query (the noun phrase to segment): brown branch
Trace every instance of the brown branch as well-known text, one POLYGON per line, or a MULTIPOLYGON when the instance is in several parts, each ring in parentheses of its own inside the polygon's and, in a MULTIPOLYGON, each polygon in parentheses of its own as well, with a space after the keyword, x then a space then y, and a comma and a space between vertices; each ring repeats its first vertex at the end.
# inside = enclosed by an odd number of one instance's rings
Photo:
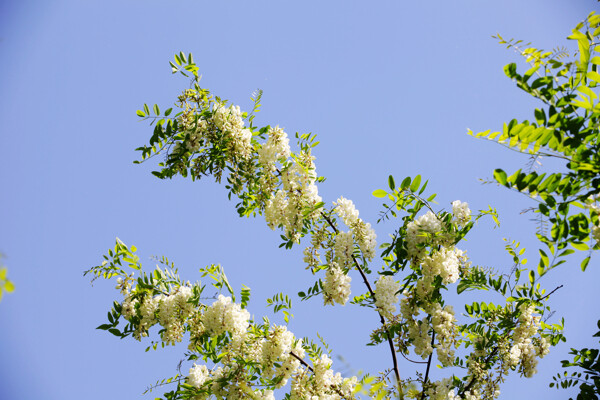
POLYGON ((546 295, 538 299, 537 300, 537 301, 541 301, 545 299, 551 295, 559 289, 563 287, 562 283, 561 285, 557 287, 549 293, 546 295))
POLYGON ((299 361, 312 372, 314 373, 314 371, 312 367, 301 358, 297 355, 291 351, 288 353, 299 361))
MULTIPOLYGON (((404 396, 402 388, 401 381, 396 353, 392 339, 392 336, 389 331, 385 326, 385 320, 382 314, 378 311, 377 311, 379 315, 381 324, 383 325, 387 335, 387 339, 391 354, 393 363, 393 367, 399 391, 400 399, 404 399, 404 396)), ((366 275, 354 255, 352 255, 352 259, 356 268, 361 275, 362 279, 374 301, 375 299, 375 293, 372 288, 368 280, 366 275)), ((321 214, 337 235, 339 231, 328 216, 322 211, 321 214)))

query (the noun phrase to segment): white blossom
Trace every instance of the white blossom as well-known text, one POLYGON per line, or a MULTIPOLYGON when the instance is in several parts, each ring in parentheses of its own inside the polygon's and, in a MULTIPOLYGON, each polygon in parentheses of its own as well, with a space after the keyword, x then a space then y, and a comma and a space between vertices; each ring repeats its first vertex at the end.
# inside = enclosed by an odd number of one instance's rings
POLYGON ((250 315, 248 311, 240 307, 239 304, 232 303, 231 297, 226 297, 220 294, 217 300, 207 309, 203 315, 202 321, 207 331, 216 336, 226 332, 231 332, 235 336, 244 334, 248 328, 250 315))
POLYGON ((345 266, 349 265, 353 263, 352 257, 354 250, 354 244, 352 232, 339 232, 335 238, 335 243, 334 248, 337 262, 341 265, 345 266))
POLYGON ((336 263, 333 263, 327 271, 325 280, 323 287, 324 304, 334 304, 334 302, 340 304, 345 305, 350 297, 351 292, 350 283, 352 278, 345 274, 342 269, 338 267, 336 263))
POLYGON ((210 372, 205 365, 198 365, 194 364, 192 368, 190 368, 189 373, 187 379, 187 383, 192 386, 196 388, 201 388, 206 381, 210 379, 210 372))
POLYGON ((426 214, 408 223, 407 228, 407 235, 406 239, 407 245, 407 249, 409 256, 418 258, 422 256, 423 250, 418 247, 418 245, 426 243, 429 235, 434 235, 442 230, 442 226, 441 222, 433 212, 429 211, 426 214))
POLYGON ((273 364, 283 357, 288 355, 292 348, 294 336, 291 332, 289 332, 285 326, 274 326, 271 330, 267 339, 267 340, 262 343, 261 362, 264 368, 264 374, 268 377, 272 376, 273 372, 273 364))
POLYGON ((387 275, 382 275, 376 283, 375 304, 379 312, 386 318, 391 319, 396 311, 396 303, 398 303, 398 292, 400 288, 400 284, 391 277, 387 275))
POLYGON ((333 204, 337 206, 336 207, 335 211, 348 227, 352 227, 358 220, 359 213, 356 209, 352 201, 343 197, 341 197, 333 204))
POLYGON ((468 206, 468 203, 459 201, 461 200, 456 200, 452 202, 452 207, 454 218, 458 226, 462 227, 466 225, 470 221, 471 217, 471 211, 468 206))

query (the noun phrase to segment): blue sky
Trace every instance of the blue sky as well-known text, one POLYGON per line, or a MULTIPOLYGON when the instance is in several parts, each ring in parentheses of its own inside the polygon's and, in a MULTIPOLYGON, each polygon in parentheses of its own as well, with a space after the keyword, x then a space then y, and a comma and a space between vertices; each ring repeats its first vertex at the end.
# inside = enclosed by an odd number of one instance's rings
MULTIPOLYGON (((170 107, 187 80, 171 75, 168 63, 177 51, 193 52, 206 88, 248 110, 253 90, 264 89, 263 106, 255 121, 260 125, 279 124, 289 133, 317 132, 321 143, 315 152, 317 171, 328 179, 319 189, 325 201, 334 201, 341 195, 353 200, 366 221, 376 222, 380 203, 370 193, 385 186, 389 173, 399 179, 421 173, 442 207, 457 199, 469 202, 473 210, 495 206, 500 213, 502 227, 493 231, 491 222, 480 222, 465 246, 474 262, 508 272, 511 260, 503 251, 502 237, 520 240, 535 260, 534 224, 521 211, 530 205, 523 196, 481 182, 496 168, 517 169, 527 160, 496 145, 466 136, 467 127, 476 131, 498 128, 512 118, 531 118, 534 102, 503 75, 502 67, 519 58, 490 37, 495 34, 523 39, 545 49, 568 44, 565 38, 576 24, 599 5, 594 1, 455 1, 451 2, 349 1, 212 1, 22 1, 0 2, 0 119, 2 123, 0 169, 0 249, 18 290, 0 302, 0 399, 67 399, 142 398, 141 392, 155 381, 174 374, 184 349, 180 347, 157 353, 144 353, 147 344, 120 340, 93 328, 105 322, 107 308, 119 294, 108 281, 91 285, 81 272, 98 263, 117 237, 138 247, 146 266, 153 269, 152 255, 166 255, 178 264, 182 277, 196 281, 198 266, 221 262, 235 287, 245 284, 254 290, 250 310, 257 318, 267 313, 264 299, 282 291, 293 295, 313 282, 303 266, 300 252, 278 250, 278 236, 261 219, 239 219, 223 188, 209 181, 159 181, 151 175, 152 165, 133 166, 134 148, 144 144, 152 131, 134 115, 144 102, 170 107)), ((585 274, 580 272, 576 258, 544 279, 548 289, 564 284, 551 303, 567 323, 568 346, 557 347, 539 366, 540 373, 530 380, 510 379, 503 389, 502 399, 530 397, 564 398, 566 394, 546 387, 570 347, 590 345, 597 315, 598 259, 593 259, 585 274)), ((322 334, 349 365, 333 364, 343 371, 376 371, 389 367, 385 349, 363 347, 377 320, 371 313, 351 307, 323 308, 319 301, 296 303, 291 328, 298 336, 322 334)), ((393 228, 391 223, 376 227, 380 243, 393 228)), ((413 369, 404 365, 405 376, 413 369)))

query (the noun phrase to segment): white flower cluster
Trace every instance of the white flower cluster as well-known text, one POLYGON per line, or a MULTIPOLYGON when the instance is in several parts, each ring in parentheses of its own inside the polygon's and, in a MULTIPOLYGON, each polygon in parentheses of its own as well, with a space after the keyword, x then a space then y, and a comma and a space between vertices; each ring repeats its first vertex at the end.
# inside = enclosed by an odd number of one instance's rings
POLYGON ((333 305, 334 302, 342 305, 346 305, 351 293, 351 289, 350 285, 351 279, 348 275, 344 274, 343 270, 334 262, 327 270, 325 281, 323 285, 323 291, 324 303, 325 305, 329 304, 333 305))
POLYGON ((213 103, 212 123, 225 134, 225 136, 229 141, 229 148, 235 156, 244 158, 248 157, 253 149, 251 142, 252 137, 252 133, 249 129, 245 128, 240 107, 232 105, 227 107, 219 103, 213 103))
POLYGON ((140 340, 142 336, 148 336, 148 330, 159 321, 156 317, 156 312, 159 308, 160 300, 158 297, 146 296, 140 305, 139 312, 141 319, 137 329, 134 333, 134 337, 139 340, 140 340))
MULTIPOLYGON (((308 152, 302 152, 291 162, 287 163, 281 172, 281 180, 283 189, 277 190, 274 196, 268 200, 265 206, 265 218, 268 225, 272 230, 281 225, 285 228, 286 235, 296 242, 300 240, 300 232, 306 219, 314 220, 318 215, 318 210, 309 211, 323 200, 318 194, 318 189, 315 183, 317 178, 313 161, 314 157, 308 152)), ((263 191, 269 191, 270 188, 263 188, 263 191)), ((270 164, 267 168, 271 168, 270 164)))
POLYGON ((537 357, 542 358, 549 352, 549 343, 545 337, 534 338, 540 328, 540 316, 532 315, 536 308, 532 305, 522 304, 519 308, 520 314, 517 325, 512 336, 513 344, 505 358, 508 358, 508 365, 512 367, 519 366, 519 371, 526 377, 532 377, 537 371, 537 357))
POLYGON ((241 308, 239 304, 233 303, 231 297, 226 297, 220 294, 217 300, 205 311, 202 320, 204 327, 211 335, 216 336, 226 332, 230 332, 235 336, 243 335, 246 331, 249 325, 250 313, 246 310, 241 308))
POLYGON ((199 151, 201 146, 206 142, 220 142, 224 140, 227 144, 228 158, 236 158, 247 159, 253 150, 252 141, 252 133, 249 129, 245 128, 242 113, 239 106, 230 105, 228 108, 222 103, 215 102, 212 106, 212 113, 210 118, 206 119, 197 117, 195 108, 191 108, 187 105, 185 110, 178 119, 186 134, 185 138, 183 142, 177 142, 172 152, 176 154, 184 148, 188 151, 193 152, 199 151), (220 135, 217 134, 217 129, 221 131, 220 135))
POLYGON ((375 257, 376 241, 376 234, 370 223, 366 223, 361 219, 359 217, 359 213, 351 200, 341 197, 333 204, 336 205, 335 211, 338 215, 351 230, 362 253, 367 260, 371 260, 375 257))
POLYGON ((394 280, 392 276, 382 275, 376 283, 375 304, 380 314, 389 319, 392 319, 394 314, 396 311, 396 304, 399 298, 397 293, 400 288, 400 284, 394 280))
POLYGON ((196 388, 201 388, 210 378, 210 373, 208 369, 205 365, 197 365, 194 363, 193 367, 189 371, 187 379, 187 383, 192 386, 196 388))
POLYGON ((141 302, 131 294, 127 295, 122 304, 122 308, 121 313, 126 320, 130 321, 137 316, 139 321, 133 334, 138 341, 143 337, 148 336, 148 330, 158 322, 164 329, 161 335, 163 341, 168 344, 174 344, 181 341, 184 331, 184 323, 194 310, 194 306, 187 302, 192 294, 191 288, 187 286, 181 286, 179 287, 173 287, 168 295, 162 295, 154 297, 150 295, 145 295, 141 302))
POLYGON ((444 284, 455 283, 459 277, 459 271, 460 261, 463 256, 463 252, 455 248, 449 248, 441 247, 440 249, 424 259, 422 264, 423 276, 433 276, 440 275, 444 284))
POLYGON ((600 242, 600 225, 594 225, 592 228, 592 238, 597 241, 595 242, 600 242))
MULTIPOLYGON (((442 229, 442 223, 434 213, 429 210, 426 214, 408 223, 407 228, 407 235, 406 239, 407 245, 408 256, 419 259, 425 252, 425 250, 418 246, 429 242, 429 238, 435 237, 442 229)), ((437 243, 433 241, 432 245, 437 243)))
MULTIPOLYGON (((304 399, 303 393, 309 393, 322 399, 335 399, 350 398, 357 382, 356 378, 342 379, 339 373, 334 374, 331 368, 331 361, 326 356, 314 362, 315 374, 301 366, 306 354, 301 340, 296 340, 293 334, 284 326, 274 326, 265 331, 261 328, 250 329, 250 314, 238 304, 233 303, 231 298, 221 295, 209 306, 193 302, 194 288, 188 283, 182 284, 166 284, 170 289, 167 294, 153 296, 144 288, 127 289, 125 298, 122 304, 121 313, 135 328, 134 334, 139 340, 153 324, 159 323, 163 328, 160 333, 164 343, 171 344, 182 341, 184 332, 190 331, 188 350, 205 355, 205 345, 212 337, 229 332, 223 342, 217 343, 217 349, 222 356, 220 363, 211 370, 205 365, 194 364, 189 370, 186 381, 189 386, 186 390, 190 399, 203 400, 214 397, 232 399, 256 398, 274 400, 273 390, 284 387, 290 379, 297 395, 304 399), (256 372, 260 374, 260 382, 256 382, 256 372)), ((349 279, 337 265, 336 278, 337 286, 334 290, 336 301, 346 302, 349 295, 349 279)), ((158 270, 159 276, 155 286, 165 293, 165 282, 159 277, 180 280, 171 272, 158 270)), ((122 279, 117 289, 121 290, 124 284, 122 279)))
MULTIPOLYGON (((600 218, 600 205, 598 205, 598 196, 591 196, 586 202, 587 206, 590 210, 590 214, 594 214, 600 218)), ((591 231, 592 238, 598 243, 600 243, 600 222, 592 226, 591 231)))
POLYGON ((479 400, 482 398, 479 393, 479 392, 475 390, 466 392, 463 397, 462 397, 455 393, 455 389, 452 386, 452 379, 446 378, 440 381, 432 382, 426 392, 430 400, 479 400))
POLYGON ((437 343, 436 348, 437 358, 443 366, 449 366, 454 363, 455 353, 454 349, 456 341, 457 330, 453 307, 449 305, 445 306, 442 310, 440 303, 436 303, 432 315, 432 321, 433 329, 436 334, 437 343))
POLYGON ((270 128, 268 132, 268 140, 262 147, 258 149, 258 159, 260 164, 266 169, 272 171, 276 171, 276 162, 284 163, 291 155, 288 136, 285 131, 277 126, 274 128, 270 128))
POLYGON ((273 368, 275 362, 282 358, 289 356, 289 352, 291 351, 294 339, 294 335, 284 326, 275 326, 270 332, 268 338, 262 344, 260 359, 260 361, 264 369, 263 372, 265 376, 269 378, 272 377, 275 372, 273 368))
POLYGON ((412 342, 414 349, 415 354, 420 355, 424 360, 433 352, 433 348, 431 344, 432 339, 428 332, 432 328, 426 318, 420 321, 412 319, 412 320, 407 321, 408 327, 408 335, 412 342))
MULTIPOLYGON (((276 388, 281 388, 292 378, 291 389, 291 399, 323 399, 340 400, 344 398, 352 398, 352 393, 357 383, 356 377, 343 379, 339 373, 334 374, 331 368, 332 362, 326 354, 313 362, 313 374, 301 366, 300 360, 306 356, 300 340, 294 345, 294 335, 282 326, 273 326, 269 331, 266 338, 259 342, 253 335, 248 334, 244 336, 245 345, 227 348, 225 358, 229 360, 235 360, 242 357, 261 366, 263 377, 272 378, 277 381, 276 388)), ((215 367, 212 371, 203 365, 194 365, 189 371, 187 378, 187 383, 195 388, 208 390, 218 398, 236 399, 257 398, 268 400, 274 400, 273 390, 257 390, 250 387, 241 374, 237 373, 232 377, 231 373, 236 370, 235 361, 231 365, 222 361, 224 366, 215 367), (212 385, 206 384, 212 381, 212 385)), ((192 398, 202 400, 208 399, 208 392, 199 392, 192 398)))
POLYGON ((437 276, 441 276, 443 284, 455 283, 458 279, 460 274, 460 265, 466 258, 461 250, 454 248, 441 247, 438 251, 434 251, 431 255, 425 257, 422 262, 421 266, 422 276, 418 281, 416 287, 416 293, 418 298, 422 301, 426 301, 431 294, 434 287, 433 283, 437 276))
POLYGON ((349 267, 354 263, 352 258, 354 250, 354 244, 352 232, 339 232, 335 237, 335 243, 334 248, 335 252, 336 260, 339 264, 345 267, 349 267))
POLYGON ((318 359, 314 360, 313 367, 314 372, 312 376, 305 370, 297 374, 296 378, 292 383, 292 387, 290 400, 307 400, 305 399, 317 400, 321 399, 328 400, 338 400, 352 397, 352 393, 357 382, 356 377, 348 378, 342 378, 339 372, 334 374, 331 368, 332 360, 325 354, 318 359))
MULTIPOLYGON (((117 285, 115 288, 120 290, 120 291, 123 296, 127 296, 127 295, 130 291, 132 284, 133 278, 133 274, 132 272, 131 276, 126 276, 125 279, 124 279, 120 277, 117 279, 117 285)), ((103 266, 106 265, 107 261, 103 261, 103 266)))
POLYGON ((174 344, 181 341, 185 331, 184 324, 187 318, 191 315, 195 308, 193 304, 187 302, 192 295, 192 291, 190 287, 184 286, 173 287, 168 295, 160 295, 158 298, 158 321, 164 330, 161 334, 162 340, 169 344, 174 344))
POLYGON ((342 196, 333 204, 337 206, 336 211, 338 215, 344 222, 348 227, 355 225, 359 219, 359 211, 355 207, 352 201, 348 199, 346 199, 342 196))
POLYGON ((202 138, 206 133, 208 129, 208 125, 207 121, 203 119, 199 119, 193 126, 188 126, 188 134, 185 143, 187 150, 191 152, 195 152, 199 150, 202 142, 202 138))
MULTIPOLYGON (((310 246, 306 247, 303 252, 304 256, 304 261, 309 267, 316 268, 322 263, 320 256, 322 252, 318 251, 322 248, 329 247, 324 243, 327 239, 328 233, 325 228, 322 226, 313 231, 310 241, 310 246)), ((329 262, 333 262, 331 255, 331 249, 327 249, 326 253, 329 262)))
POLYGON ((433 382, 427 391, 428 398, 431 400, 441 400, 456 399, 454 392, 452 388, 452 379, 445 378, 440 381, 433 382))
POLYGON ((463 227, 471 220, 471 211, 468 206, 468 203, 459 201, 460 200, 456 200, 452 202, 452 212, 454 216, 455 221, 458 226, 463 227))
POLYGON ((281 379, 277 386, 278 388, 282 387, 286 385, 289 379, 300 367, 300 361, 295 357, 304 358, 306 353, 302 347, 301 341, 299 341, 290 353, 283 354, 280 360, 283 360, 278 368, 276 372, 276 376, 281 379))

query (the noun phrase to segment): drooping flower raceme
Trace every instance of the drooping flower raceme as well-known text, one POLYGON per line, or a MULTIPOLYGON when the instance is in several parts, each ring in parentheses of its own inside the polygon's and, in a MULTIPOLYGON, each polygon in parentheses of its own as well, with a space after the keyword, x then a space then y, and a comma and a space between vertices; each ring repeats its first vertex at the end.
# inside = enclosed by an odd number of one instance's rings
POLYGON ((341 265, 345 266, 349 266, 353 263, 352 257, 354 249, 354 243, 353 239, 352 232, 339 232, 335 239, 335 246, 334 248, 336 257, 336 261, 341 265))
POLYGON ((468 206, 468 203, 459 201, 460 200, 456 200, 452 202, 452 211, 454 215, 454 219, 458 226, 462 227, 466 225, 470 221, 471 217, 471 211, 468 206))
POLYGON ((219 335, 227 331, 235 335, 241 335, 245 333, 249 325, 250 313, 246 310, 241 308, 239 304, 232 302, 231 297, 226 297, 220 294, 217 300, 207 309, 203 315, 202 321, 206 330, 215 336, 219 335))
POLYGON ((440 250, 436 251, 430 256, 424 258, 422 265, 423 275, 426 276, 433 276, 440 275, 444 284, 452 283, 456 282, 459 276, 459 269, 460 263, 459 259, 462 255, 462 251, 455 248, 448 249, 443 246, 440 250))
POLYGON ((354 204, 351 200, 347 199, 342 196, 333 204, 336 205, 336 212, 348 227, 351 227, 358 222, 359 218, 359 213, 354 204))
POLYGON ((285 326, 276 326, 271 329, 269 336, 266 341, 263 342, 261 352, 261 363, 264 369, 264 373, 266 377, 271 377, 275 371, 273 369, 274 363, 284 356, 288 356, 290 351, 291 351, 294 339, 294 335, 290 332, 289 332, 285 326))
POLYGON ((391 276, 386 275, 382 275, 376 283, 375 304, 380 314, 389 319, 393 318, 396 311, 396 305, 398 302, 398 292, 400 288, 400 283, 396 282, 391 276))
POLYGON ((291 153, 288 138, 286 132, 278 126, 268 129, 268 141, 257 151, 259 163, 265 168, 274 171, 276 168, 275 164, 278 162, 284 162, 290 157, 291 153))
POLYGON ((407 224, 407 235, 406 239, 407 245, 407 250, 410 257, 420 258, 425 253, 424 249, 419 247, 420 244, 425 244, 430 236, 434 235, 442 230, 442 226, 441 222, 433 212, 429 211, 426 214, 407 224))
POLYGON ((242 117, 242 113, 239 106, 232 105, 227 107, 219 103, 214 103, 213 108, 212 121, 220 130, 224 132, 229 140, 229 147, 235 156, 242 158, 247 158, 250 154, 252 150, 251 140, 253 135, 250 130, 244 127, 244 122, 242 117))
POLYGON ((194 364, 192 368, 190 368, 189 373, 187 379, 187 383, 192 386, 196 388, 201 388, 210 378, 210 372, 206 366, 207 365, 198 365, 194 364))
POLYGON ((453 307, 449 305, 442 308, 440 304, 436 302, 432 315, 432 323, 433 329, 436 334, 436 339, 438 343, 436 345, 436 351, 438 359, 443 366, 449 366, 453 364, 455 351, 454 352, 455 340, 458 333, 453 307))
POLYGON ((350 284, 352 278, 345 274, 343 271, 334 261, 327 271, 325 280, 323 287, 324 304, 334 304, 334 302, 342 305, 346 304, 350 296, 351 291, 350 284))
POLYGON ((361 219, 359 217, 359 213, 356 209, 352 201, 341 196, 334 204, 336 206, 335 210, 338 215, 351 230, 358 245, 365 258, 370 261, 374 258, 376 245, 376 234, 370 223, 366 223, 361 219))
POLYGON ((526 377, 532 377, 537 371, 538 358, 544 357, 549 352, 549 343, 544 337, 534 338, 540 327, 540 316, 534 315, 535 307, 524 303, 519 308, 520 313, 517 326, 514 330, 513 335, 513 345, 510 349, 509 354, 510 365, 514 367, 518 365, 521 373, 526 377))

